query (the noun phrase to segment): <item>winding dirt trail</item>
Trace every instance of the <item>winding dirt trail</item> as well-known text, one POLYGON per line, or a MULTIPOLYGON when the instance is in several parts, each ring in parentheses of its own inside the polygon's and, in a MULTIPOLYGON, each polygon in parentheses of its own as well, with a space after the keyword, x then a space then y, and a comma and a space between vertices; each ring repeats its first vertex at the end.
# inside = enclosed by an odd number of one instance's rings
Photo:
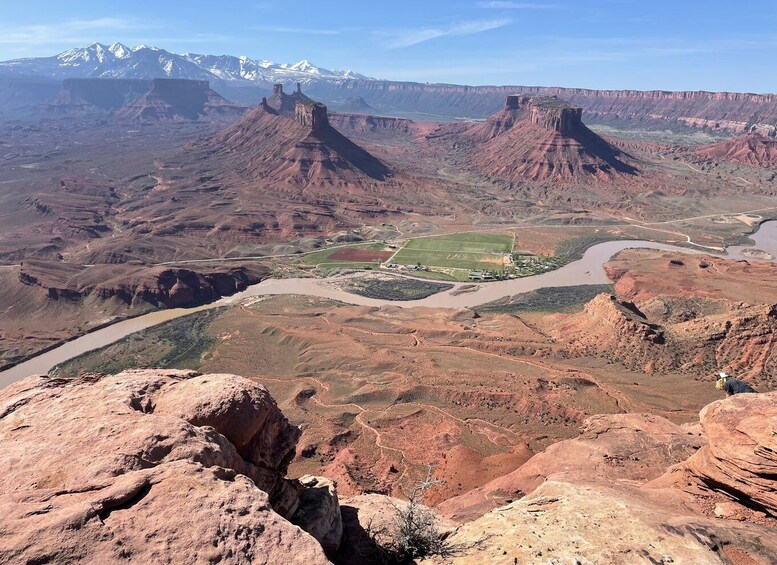
MULTIPOLYGON (((354 420, 359 425, 370 432, 375 436, 375 444, 381 451, 381 460, 385 457, 384 451, 392 451, 400 455, 400 463, 404 468, 397 480, 397 485, 408 469, 410 461, 402 449, 393 447, 383 443, 383 436, 381 432, 363 420, 363 416, 370 411, 357 403, 352 402, 342 403, 331 403, 322 401, 318 394, 312 396, 312 401, 317 405, 323 408, 338 409, 355 408, 359 411, 354 420)), ((296 380, 305 380, 312 381, 321 388, 323 393, 329 393, 331 389, 328 384, 315 377, 306 376, 283 378, 260 376, 252 377, 259 382, 266 380, 285 383, 290 383, 296 380)), ((384 413, 394 405, 390 405, 377 413, 384 413)))

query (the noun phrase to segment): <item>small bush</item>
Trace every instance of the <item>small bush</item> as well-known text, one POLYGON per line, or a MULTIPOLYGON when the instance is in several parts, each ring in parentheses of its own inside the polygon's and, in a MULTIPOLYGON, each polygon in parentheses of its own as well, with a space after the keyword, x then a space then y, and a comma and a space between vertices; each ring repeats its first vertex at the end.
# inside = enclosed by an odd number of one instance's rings
POLYGON ((428 467, 426 478, 412 489, 406 506, 394 506, 396 512, 394 528, 377 531, 367 528, 373 543, 373 556, 379 562, 388 565, 401 565, 413 563, 417 560, 429 557, 450 557, 460 552, 463 547, 450 543, 445 532, 440 531, 436 518, 432 512, 422 504, 426 491, 444 481, 432 480, 432 468, 428 467))

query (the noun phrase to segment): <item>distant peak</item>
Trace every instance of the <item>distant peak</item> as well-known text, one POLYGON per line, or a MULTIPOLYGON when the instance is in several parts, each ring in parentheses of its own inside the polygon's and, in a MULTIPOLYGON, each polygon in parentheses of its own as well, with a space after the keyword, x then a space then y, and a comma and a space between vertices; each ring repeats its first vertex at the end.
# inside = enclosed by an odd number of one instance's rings
POLYGON ((288 68, 292 70, 299 71, 306 71, 318 68, 308 60, 304 59, 298 62, 291 65, 288 68))
POLYGON ((130 56, 132 52, 129 48, 118 42, 114 42, 116 43, 111 44, 108 50, 112 53, 118 58, 124 58, 130 56))

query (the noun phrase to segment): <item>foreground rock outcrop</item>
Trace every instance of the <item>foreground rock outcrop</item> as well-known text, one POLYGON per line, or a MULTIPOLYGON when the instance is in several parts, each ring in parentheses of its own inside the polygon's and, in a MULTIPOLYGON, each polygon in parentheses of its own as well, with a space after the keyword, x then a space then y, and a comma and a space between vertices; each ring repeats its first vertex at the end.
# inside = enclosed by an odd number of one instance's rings
POLYGON ((470 513, 448 540, 460 549, 452 559, 428 561, 435 563, 662 563, 773 564, 777 558, 776 512, 777 442, 777 392, 762 394, 743 394, 709 404, 700 414, 701 427, 709 442, 665 474, 650 481, 663 466, 693 451, 704 442, 698 426, 677 426, 665 420, 647 415, 598 416, 587 422, 581 437, 554 444, 503 480, 443 504, 438 508, 454 516, 453 508, 470 513), (513 492, 518 499, 478 517, 476 510, 499 504, 505 485, 524 488, 526 493, 513 492))
POLYGON ((681 500, 669 498, 666 493, 647 493, 601 484, 582 485, 549 479, 527 497, 492 511, 460 527, 450 538, 450 542, 463 548, 455 557, 443 560, 429 559, 429 563, 482 564, 548 563, 611 564, 728 564, 734 563, 769 564, 777 549, 772 532, 764 529, 725 525, 702 519, 687 510, 681 500), (734 556, 743 558, 733 562, 734 556))
POLYGON ((589 482, 596 481, 626 480, 636 485, 657 477, 669 466, 685 460, 707 442, 699 431, 675 424, 663 418, 649 414, 612 414, 592 416, 584 422, 578 437, 556 443, 534 456, 514 471, 466 494, 446 500, 437 508, 442 514, 458 521, 472 520, 495 508, 515 501, 531 493, 549 477, 563 474, 566 480, 589 482))
POLYGON ((331 551, 337 548, 342 527, 334 486, 321 480, 291 481, 284 477, 301 431, 286 420, 265 388, 235 375, 198 375, 183 371, 140 370, 110 376, 88 375, 71 381, 32 376, 7 388, 0 395, 0 467, 4 479, 0 492, 0 562, 111 562, 131 559, 140 562, 185 562, 276 563, 293 558, 308 563, 327 563, 317 536, 331 551), (288 521, 301 516, 310 534, 288 521), (306 487, 326 486, 310 495, 306 487))
POLYGON ((748 507, 759 510, 773 517, 777 517, 777 430, 777 391, 772 393, 739 395, 707 405, 700 414, 701 424, 710 443, 691 458, 672 469, 665 475, 654 482, 653 486, 673 484, 695 492, 696 487, 722 495, 748 507))

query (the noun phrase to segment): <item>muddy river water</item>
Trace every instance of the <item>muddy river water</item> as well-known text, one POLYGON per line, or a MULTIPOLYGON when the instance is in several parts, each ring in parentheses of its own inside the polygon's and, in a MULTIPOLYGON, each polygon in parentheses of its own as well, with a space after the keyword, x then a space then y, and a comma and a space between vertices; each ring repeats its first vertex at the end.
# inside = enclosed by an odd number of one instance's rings
MULTIPOLYGON (((542 288, 610 283, 602 267, 612 256, 625 249, 642 248, 695 252, 686 248, 646 241, 623 240, 601 243, 593 246, 586 251, 582 258, 553 271, 529 277, 480 284, 476 291, 455 294, 455 289, 464 283, 455 284, 454 288, 419 300, 407 301, 392 301, 368 298, 337 288, 330 279, 297 278, 287 279, 268 279, 232 296, 198 307, 161 310, 119 322, 87 334, 28 360, 0 373, 0 388, 32 374, 45 374, 56 365, 85 352, 105 346, 133 333, 194 312, 236 303, 247 298, 275 295, 294 294, 328 298, 351 304, 373 306, 391 305, 403 307, 443 307, 452 308, 476 306, 502 298, 542 288)), ((728 247, 726 256, 733 259, 768 260, 768 257, 753 257, 751 251, 757 248, 777 258, 777 220, 763 223, 758 231, 750 237, 756 242, 754 246, 728 247)))

